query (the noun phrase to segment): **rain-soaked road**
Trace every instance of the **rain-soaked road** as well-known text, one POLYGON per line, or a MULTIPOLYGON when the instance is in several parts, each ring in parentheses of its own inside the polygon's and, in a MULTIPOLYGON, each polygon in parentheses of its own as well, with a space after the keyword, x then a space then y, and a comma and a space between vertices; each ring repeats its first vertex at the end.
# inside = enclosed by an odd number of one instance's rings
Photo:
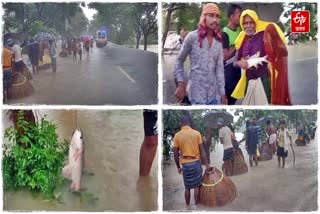
POLYGON ((158 56, 156 53, 119 46, 111 43, 103 48, 94 47, 88 58, 84 51, 82 61, 73 62, 71 55, 66 58, 57 57, 57 61, 58 65, 56 74, 52 73, 51 69, 45 70, 41 70, 39 75, 34 75, 33 83, 35 91, 31 96, 20 99, 8 100, 9 104, 29 104, 78 105, 141 105, 156 104, 158 101, 157 97, 158 85, 158 56))
MULTIPOLYGON (((195 206, 192 195, 191 202, 191 207, 187 208, 184 201, 184 188, 182 176, 178 174, 174 161, 165 161, 163 165, 163 186, 164 210, 194 210, 229 211, 252 211, 256 212, 269 211, 287 212, 300 211, 313 211, 317 210, 318 180, 317 182, 318 160, 317 140, 313 140, 306 146, 299 146, 293 145, 296 156, 296 162, 293 166, 293 158, 291 148, 289 151, 289 155, 286 161, 286 168, 278 168, 275 155, 272 160, 259 162, 257 167, 249 168, 248 173, 230 177, 235 184, 238 192, 237 196, 228 206, 217 208, 211 208, 201 205, 195 206)), ((211 153, 211 165, 221 170, 223 153, 223 148, 220 143, 216 148, 216 151, 211 153)), ((248 160, 248 156, 242 144, 240 147, 244 153, 247 165, 249 166, 248 160)), ((296 140, 296 135, 293 135, 293 140, 296 140)))
MULTIPOLYGON (((92 194, 99 199, 95 201, 89 200, 81 200, 79 196, 72 193, 68 192, 69 182, 63 187, 59 187, 57 191, 61 193, 64 204, 61 204, 56 201, 48 202, 44 198, 39 195, 34 195, 27 191, 7 192, 4 193, 4 210, 40 210, 63 211, 146 211, 157 210, 158 186, 158 164, 156 155, 149 177, 139 178, 139 159, 140 147, 143 140, 143 115, 141 110, 126 110, 95 111, 91 110, 89 111, 77 111, 78 126, 82 129, 86 146, 85 147, 85 170, 94 173, 94 176, 84 175, 81 187, 87 188, 87 192, 92 194)), ((76 125, 75 118, 75 111, 53 110, 40 110, 41 115, 47 114, 49 119, 53 121, 57 126, 57 131, 60 141, 64 139, 70 139, 73 131, 76 125)), ((4 128, 10 124, 6 118, 3 119, 4 128)))
MULTIPOLYGON (((318 76, 317 72, 318 54, 318 46, 314 42, 314 45, 310 44, 305 45, 301 44, 298 46, 288 46, 288 65, 289 77, 288 75, 289 83, 289 91, 293 105, 304 105, 317 104, 317 90, 318 76)), ((166 104, 178 104, 174 95, 175 90, 175 86, 173 78, 173 68, 177 56, 174 52, 172 55, 166 55, 162 56, 163 84, 163 102, 166 104)), ((185 64, 186 77, 188 76, 187 72, 189 69, 189 63, 188 60, 185 64)), ((237 104, 241 105, 240 99, 237 104)))

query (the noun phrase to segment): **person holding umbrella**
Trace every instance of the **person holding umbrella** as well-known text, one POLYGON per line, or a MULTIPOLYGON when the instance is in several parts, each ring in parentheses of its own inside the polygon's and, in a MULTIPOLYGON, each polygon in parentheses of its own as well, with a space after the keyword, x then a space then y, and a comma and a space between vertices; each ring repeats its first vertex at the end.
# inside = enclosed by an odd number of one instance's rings
POLYGON ((223 145, 224 151, 223 159, 224 163, 224 169, 225 173, 227 176, 231 176, 233 173, 233 165, 234 155, 234 151, 232 143, 232 138, 233 134, 229 127, 224 125, 224 120, 223 118, 219 118, 217 122, 219 130, 219 138, 222 145, 223 145))
POLYGON ((33 39, 31 39, 28 48, 28 53, 32 66, 33 75, 34 74, 39 73, 39 68, 38 68, 40 56, 40 47, 38 42, 33 39))
POLYGON ((57 62, 56 58, 57 58, 56 48, 54 43, 53 40, 49 40, 49 50, 52 64, 52 68, 53 72, 56 72, 57 66, 57 62))

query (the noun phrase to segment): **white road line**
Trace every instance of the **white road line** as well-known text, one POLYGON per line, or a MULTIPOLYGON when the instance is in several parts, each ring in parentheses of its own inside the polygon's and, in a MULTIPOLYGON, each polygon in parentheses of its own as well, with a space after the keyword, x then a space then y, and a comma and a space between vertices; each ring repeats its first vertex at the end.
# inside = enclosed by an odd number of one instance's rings
POLYGON ((135 83, 137 82, 132 78, 130 77, 128 73, 123 70, 120 66, 117 66, 120 71, 132 82, 135 83))
POLYGON ((297 61, 302 61, 314 59, 317 59, 319 57, 310 57, 308 58, 298 59, 295 61, 299 62, 297 61))

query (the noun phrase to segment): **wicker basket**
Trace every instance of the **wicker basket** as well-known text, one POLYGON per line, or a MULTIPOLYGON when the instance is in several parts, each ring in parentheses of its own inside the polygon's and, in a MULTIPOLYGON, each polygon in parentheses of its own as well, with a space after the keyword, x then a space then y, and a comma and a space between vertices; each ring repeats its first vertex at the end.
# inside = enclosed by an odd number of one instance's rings
POLYGON ((28 96, 29 96, 33 93, 34 89, 30 82, 29 82, 25 76, 20 73, 16 72, 14 72, 13 75, 12 84, 8 89, 7 95, 8 99, 12 99, 21 98, 28 96))
POLYGON ((269 143, 262 143, 260 154, 259 160, 262 161, 264 161, 272 159, 272 154, 271 147, 269 143))
POLYGON ((235 150, 234 153, 233 171, 233 175, 238 175, 243 174, 247 172, 248 172, 248 168, 246 163, 245 162, 245 161, 241 155, 239 151, 235 150))
POLYGON ((231 179, 225 176, 221 171, 214 167, 212 167, 209 171, 204 173, 202 181, 202 185, 200 191, 200 203, 206 206, 213 207, 217 207, 224 206, 230 203, 236 196, 236 188, 234 184, 231 180, 231 179))

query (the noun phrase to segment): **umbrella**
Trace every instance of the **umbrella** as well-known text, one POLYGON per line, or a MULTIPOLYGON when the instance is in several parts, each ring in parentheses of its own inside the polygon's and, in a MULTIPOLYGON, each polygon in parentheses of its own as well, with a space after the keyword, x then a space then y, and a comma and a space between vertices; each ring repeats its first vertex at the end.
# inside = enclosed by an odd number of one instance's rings
POLYGON ((209 113, 208 112, 204 118, 205 124, 206 127, 213 128, 218 128, 217 122, 219 118, 223 118, 224 120, 224 125, 228 125, 232 123, 233 121, 233 116, 229 113, 225 111, 221 110, 211 110, 209 113))
POLYGON ((81 43, 82 42, 90 41, 92 38, 93 37, 89 35, 85 35, 87 36, 83 36, 81 39, 81 43))
POLYGON ((39 41, 44 41, 55 40, 55 37, 52 35, 48 33, 42 32, 40 32, 36 34, 33 38, 34 40, 39 41))
POLYGON ((269 121, 274 122, 275 119, 271 116, 269 115, 264 117, 263 117, 259 119, 258 118, 257 124, 262 125, 264 125, 269 119, 269 121))

